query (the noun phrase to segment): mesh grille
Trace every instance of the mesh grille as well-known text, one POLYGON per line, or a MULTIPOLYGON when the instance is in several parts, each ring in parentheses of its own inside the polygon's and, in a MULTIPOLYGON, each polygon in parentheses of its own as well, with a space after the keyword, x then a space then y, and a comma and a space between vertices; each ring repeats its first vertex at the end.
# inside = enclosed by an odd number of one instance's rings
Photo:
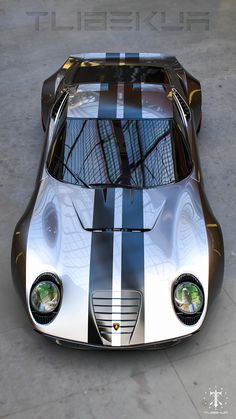
POLYGON ((49 323, 55 318, 58 313, 57 311, 55 312, 53 312, 47 315, 46 314, 42 315, 34 311, 32 311, 32 314, 37 323, 45 325, 49 323))
POLYGON ((185 324, 191 326, 191 325, 195 325, 199 320, 202 314, 202 311, 201 313, 197 313, 196 315, 189 316, 185 315, 182 313, 177 313, 179 319, 185 324))
POLYGON ((141 294, 137 291, 122 290, 120 293, 112 293, 112 291, 95 291, 92 296, 92 303, 95 321, 102 340, 106 344, 111 344, 113 337, 118 335, 120 336, 122 345, 129 344, 136 326, 141 306, 141 294))

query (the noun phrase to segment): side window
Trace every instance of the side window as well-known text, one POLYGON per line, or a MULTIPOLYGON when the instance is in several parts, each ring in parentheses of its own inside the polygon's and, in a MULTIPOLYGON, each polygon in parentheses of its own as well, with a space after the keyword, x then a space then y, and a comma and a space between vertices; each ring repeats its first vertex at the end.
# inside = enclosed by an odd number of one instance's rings
POLYGON ((48 164, 47 164, 49 171, 52 175, 53 176, 58 179, 63 179, 63 166, 62 162, 64 162, 64 157, 65 147, 64 147, 66 131, 66 120, 64 120, 62 124, 57 123, 59 124, 55 127, 54 141, 51 147, 48 160, 48 164))

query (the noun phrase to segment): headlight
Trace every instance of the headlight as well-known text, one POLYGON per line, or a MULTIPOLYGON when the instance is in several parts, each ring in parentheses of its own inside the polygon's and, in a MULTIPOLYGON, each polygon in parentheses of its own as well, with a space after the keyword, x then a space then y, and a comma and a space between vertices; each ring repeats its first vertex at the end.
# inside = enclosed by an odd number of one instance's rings
POLYGON ((174 302, 176 309, 185 314, 195 314, 201 311, 203 307, 204 300, 203 293, 200 287, 195 283, 185 281, 187 282, 182 282, 177 285, 174 291, 174 302))
POLYGON ((30 298, 31 302, 32 309, 41 314, 52 313, 58 306, 60 302, 60 292, 58 286, 53 282, 48 280, 44 280, 37 283, 32 289, 30 298))

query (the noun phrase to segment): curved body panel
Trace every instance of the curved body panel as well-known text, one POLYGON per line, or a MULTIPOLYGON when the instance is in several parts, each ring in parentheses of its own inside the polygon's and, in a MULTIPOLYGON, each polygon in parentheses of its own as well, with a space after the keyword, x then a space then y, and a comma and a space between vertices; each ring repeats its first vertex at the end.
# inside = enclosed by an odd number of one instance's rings
POLYGON ((206 199, 203 188, 196 144, 196 131, 200 121, 201 103, 201 92, 200 83, 185 71, 175 58, 157 54, 119 54, 119 64, 117 64, 117 54, 84 54, 70 57, 60 70, 43 84, 42 113, 43 125, 47 129, 45 146, 34 194, 24 215, 18 223, 14 234, 12 250, 12 271, 15 284, 22 297, 35 329, 61 344, 79 344, 94 347, 128 348, 174 342, 198 331, 204 320, 209 305, 220 291, 223 278, 224 257, 222 233, 206 199), (133 104, 128 114, 143 119, 173 118, 173 101, 177 100, 183 119, 193 164, 191 174, 181 181, 153 188, 129 189, 124 187, 106 188, 87 188, 59 181, 49 174, 47 164, 50 148, 54 147, 54 139, 59 123, 60 94, 68 90, 66 110, 68 118, 100 118, 112 109, 114 99, 117 107, 111 117, 119 119, 127 115, 125 100, 133 104), (46 272, 56 274, 62 285, 62 298, 59 311, 52 321, 42 324, 38 323, 31 311, 30 298, 32 287, 37 277, 46 272), (194 323, 184 323, 176 314, 172 297, 176 280, 183 274, 193 275, 200 282, 204 295, 204 306, 198 321, 194 323), (107 63, 111 66, 118 66, 117 75, 119 79, 114 91, 114 81, 109 81, 106 88, 84 79, 83 66, 102 67, 103 77, 110 77, 110 72, 104 73, 107 63), (132 79, 132 93, 130 89, 128 76, 132 79), (79 75, 83 80, 77 85, 79 75), (158 77, 157 87, 153 80, 158 77))
MULTIPOLYGON (((189 272, 199 278, 204 288, 206 301, 208 297, 208 281, 209 269, 208 238, 200 201, 197 182, 190 178, 179 185, 143 192, 143 219, 147 218, 156 213, 158 203, 161 208, 154 226, 150 231, 140 232, 112 231, 114 232, 86 231, 82 226, 75 209, 80 207, 80 214, 86 213, 88 222, 96 209, 94 190, 84 190, 75 186, 63 185, 48 176, 41 184, 38 196, 31 219, 27 243, 26 286, 26 299, 29 305, 29 292, 34 281, 42 272, 52 272, 57 274, 63 282, 63 299, 60 311, 54 321, 47 325, 34 325, 38 330, 50 335, 85 343, 96 344, 97 335, 90 336, 88 328, 89 322, 89 307, 92 303, 90 297, 91 290, 96 291, 110 292, 114 295, 120 295, 124 291, 133 289, 142 292, 143 312, 140 312, 135 334, 131 337, 130 344, 139 344, 172 339, 192 333, 199 328, 200 323, 190 327, 181 323, 175 314, 171 301, 171 289, 176 278, 184 272, 189 272), (95 285, 91 273, 99 269, 98 260, 103 264, 101 275, 97 275, 95 285), (108 268, 110 264, 111 277, 105 280, 101 277, 108 268), (128 255, 122 254, 122 246, 124 251, 128 247, 128 255), (100 244, 92 243, 94 235, 100 244), (135 275, 135 283, 132 284, 131 274, 135 275), (142 261, 135 259, 138 251, 142 261), (142 247, 141 251, 136 248, 136 244, 142 247), (165 312, 165 321, 162 320, 165 312)), ((126 191, 116 188, 114 200, 114 228, 122 228, 122 200, 126 199, 126 191)), ((201 320, 202 323, 207 307, 206 303, 201 320)), ((117 308, 112 307, 112 316, 114 317, 117 308)), ((132 204, 127 201, 127 209, 132 204)), ((134 213, 130 221, 133 223, 134 213)))

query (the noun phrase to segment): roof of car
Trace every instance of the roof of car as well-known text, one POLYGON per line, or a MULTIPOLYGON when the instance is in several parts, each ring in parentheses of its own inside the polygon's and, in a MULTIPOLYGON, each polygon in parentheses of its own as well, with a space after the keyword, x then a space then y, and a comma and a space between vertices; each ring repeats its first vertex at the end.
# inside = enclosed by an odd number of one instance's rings
POLYGON ((170 86, 159 84, 135 83, 90 83, 88 84, 80 84, 70 90, 68 105, 68 112, 67 116, 71 118, 127 119, 166 118, 173 118, 172 94, 172 90, 170 86))
POLYGON ((141 63, 141 62, 149 64, 155 63, 159 62, 165 65, 169 65, 174 62, 178 62, 177 61, 176 57, 167 54, 159 53, 143 53, 114 52, 106 53, 88 53, 72 54, 68 60, 75 59, 81 62, 88 63, 98 63, 108 65, 113 62, 114 63, 130 63, 128 64, 135 63, 141 63))
POLYGON ((89 53, 70 56, 62 68, 71 71, 66 71, 65 78, 65 83, 70 92, 68 104, 68 117, 75 118, 139 119, 146 118, 173 118, 172 94, 171 65, 176 61, 175 57, 169 56, 163 54, 133 53, 89 53))

